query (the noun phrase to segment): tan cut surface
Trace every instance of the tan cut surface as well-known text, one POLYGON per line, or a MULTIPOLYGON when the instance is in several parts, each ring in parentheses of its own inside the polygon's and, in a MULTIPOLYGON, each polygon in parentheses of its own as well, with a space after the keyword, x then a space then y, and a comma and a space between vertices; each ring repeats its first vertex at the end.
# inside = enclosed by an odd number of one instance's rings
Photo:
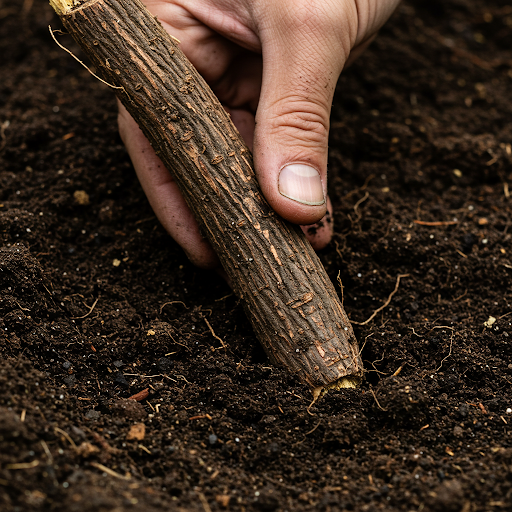
POLYGON ((49 0, 51 6, 56 12, 59 15, 65 14, 68 11, 77 3, 79 3, 75 0, 49 0))

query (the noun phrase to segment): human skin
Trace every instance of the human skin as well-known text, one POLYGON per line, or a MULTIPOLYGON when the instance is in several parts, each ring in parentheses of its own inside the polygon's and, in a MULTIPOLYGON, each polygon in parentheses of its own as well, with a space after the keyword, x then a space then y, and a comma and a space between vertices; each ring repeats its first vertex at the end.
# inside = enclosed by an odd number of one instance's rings
MULTIPOLYGON (((168 32, 180 41, 180 47, 208 83, 228 112, 240 133, 253 152, 256 175, 264 195, 275 211, 289 221, 301 225, 314 248, 322 249, 332 237, 331 206, 327 193, 327 159, 330 110, 337 81, 342 70, 363 51, 398 5, 399 0, 144 0, 146 5, 168 32), (306 229, 316 222, 315 229, 306 229)), ((172 176, 172 169, 166 169, 134 121, 123 106, 119 105, 119 130, 142 186, 155 213, 165 229, 182 247, 192 262, 201 268, 217 268, 219 262, 213 250, 201 233, 172 176)))

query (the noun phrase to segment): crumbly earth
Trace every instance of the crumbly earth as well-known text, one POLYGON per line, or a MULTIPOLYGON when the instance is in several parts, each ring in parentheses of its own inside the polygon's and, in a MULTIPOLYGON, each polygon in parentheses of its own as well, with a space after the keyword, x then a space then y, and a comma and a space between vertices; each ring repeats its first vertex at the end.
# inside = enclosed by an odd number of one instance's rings
MULTIPOLYGON (((218 275, 195 269, 157 222, 141 190, 118 135, 113 94, 51 40, 47 26, 60 27, 46 0, 0 0, 0 510, 5 511, 305 511, 414 511, 465 512, 510 510, 512 495, 512 250, 511 235, 512 7, 502 0, 417 0, 403 3, 366 54, 342 75, 333 107, 330 152, 330 192, 334 207, 335 239, 320 255, 332 280, 342 282, 344 306, 355 326, 367 372, 360 389, 332 391, 311 406, 311 390, 266 359, 236 298, 218 275), (126 399, 145 390, 140 401, 126 399)), ((81 54, 68 36, 57 37, 77 55, 81 54)))

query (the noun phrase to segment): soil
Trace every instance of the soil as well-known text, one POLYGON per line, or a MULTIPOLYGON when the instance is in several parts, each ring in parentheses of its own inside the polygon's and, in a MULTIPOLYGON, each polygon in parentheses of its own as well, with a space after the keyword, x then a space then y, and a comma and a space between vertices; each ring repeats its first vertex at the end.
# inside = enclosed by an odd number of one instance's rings
MULTIPOLYGON (((359 340, 367 373, 360 389, 332 391, 312 405, 311 391, 282 369, 270 365, 230 288, 214 273, 196 269, 158 224, 141 190, 117 132, 114 94, 53 42, 47 28, 61 26, 44 0, 0 1, 0 507, 1 511, 267 511, 280 510, 431 511, 462 512, 510 510, 512 497, 512 245, 511 241, 512 83, 512 7, 502 0, 419 0, 403 3, 372 46, 341 78, 333 107, 330 149, 330 192, 334 207, 335 239, 319 254, 332 280, 344 284, 339 290, 359 340)), ((67 35, 58 38, 77 55, 81 54, 67 35)))

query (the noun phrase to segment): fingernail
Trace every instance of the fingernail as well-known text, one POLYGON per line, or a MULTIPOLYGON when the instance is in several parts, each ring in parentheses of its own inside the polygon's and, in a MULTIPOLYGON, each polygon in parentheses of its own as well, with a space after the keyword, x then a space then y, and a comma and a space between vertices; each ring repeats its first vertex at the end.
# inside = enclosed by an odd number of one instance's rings
POLYGON ((322 184, 320 176, 317 170, 307 165, 301 164, 290 164, 282 168, 279 177, 279 192, 285 197, 306 205, 321 205, 325 203, 322 184))

